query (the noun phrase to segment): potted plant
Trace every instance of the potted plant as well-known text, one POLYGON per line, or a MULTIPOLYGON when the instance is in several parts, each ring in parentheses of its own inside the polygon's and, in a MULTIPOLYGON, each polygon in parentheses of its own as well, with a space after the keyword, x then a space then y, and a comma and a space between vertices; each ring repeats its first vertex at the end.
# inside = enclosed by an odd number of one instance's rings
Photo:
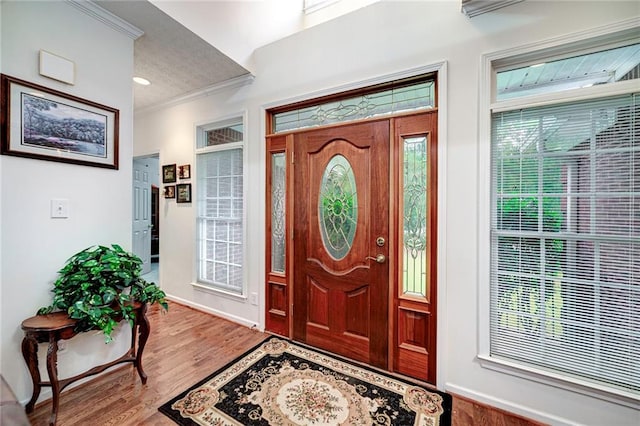
POLYGON ((141 277, 142 261, 138 256, 126 251, 116 243, 109 247, 100 245, 87 248, 73 255, 62 268, 52 290, 54 294, 52 305, 38 309, 38 315, 44 315, 58 310, 67 312, 70 317, 77 320, 76 331, 99 329, 103 331, 107 343, 112 340, 112 331, 122 319, 126 320, 133 326, 133 303, 138 302, 152 304, 157 302, 167 311, 168 305, 165 299, 165 293, 154 283, 148 282, 141 277))

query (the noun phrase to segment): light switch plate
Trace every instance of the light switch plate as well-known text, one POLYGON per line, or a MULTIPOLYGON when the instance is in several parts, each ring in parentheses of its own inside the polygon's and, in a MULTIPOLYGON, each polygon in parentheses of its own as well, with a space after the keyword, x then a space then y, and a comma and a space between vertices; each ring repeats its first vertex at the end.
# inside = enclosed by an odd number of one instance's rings
POLYGON ((69 199, 51 199, 51 218, 69 218, 69 199))

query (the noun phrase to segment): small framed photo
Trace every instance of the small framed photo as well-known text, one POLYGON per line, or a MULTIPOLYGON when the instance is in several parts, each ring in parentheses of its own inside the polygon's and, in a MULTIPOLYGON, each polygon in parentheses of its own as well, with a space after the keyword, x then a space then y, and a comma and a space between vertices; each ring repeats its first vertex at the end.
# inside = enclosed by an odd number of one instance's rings
POLYGON ((164 198, 168 198, 168 199, 177 197, 176 196, 175 187, 175 185, 166 185, 168 186, 164 186, 164 198))
POLYGON ((176 202, 179 203, 191 203, 192 199, 191 194, 191 184, 189 183, 184 183, 182 184, 177 184, 176 187, 177 197, 176 202))
POLYGON ((168 165, 163 165, 162 168, 162 179, 163 183, 172 183, 176 182, 176 164, 172 164, 168 165))
POLYGON ((182 165, 178 167, 178 175, 179 179, 190 179, 190 165, 186 164, 188 165, 182 165))

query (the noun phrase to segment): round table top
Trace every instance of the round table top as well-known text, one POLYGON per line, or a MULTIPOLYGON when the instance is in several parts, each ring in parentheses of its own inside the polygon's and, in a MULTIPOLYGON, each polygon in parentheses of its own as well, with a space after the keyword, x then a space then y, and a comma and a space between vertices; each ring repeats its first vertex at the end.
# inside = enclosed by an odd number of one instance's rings
POLYGON ((22 323, 22 329, 26 331, 52 331, 67 328, 75 325, 77 321, 74 319, 70 318, 66 312, 54 312, 54 313, 43 315, 37 315, 24 320, 22 323))
MULTIPOLYGON (((68 316, 67 312, 62 311, 60 312, 55 312, 44 315, 36 315, 24 320, 21 326, 23 331, 53 331, 60 330, 74 326, 78 320, 73 319, 68 316)), ((133 308, 137 310, 143 307, 143 303, 137 301, 133 303, 133 308)))

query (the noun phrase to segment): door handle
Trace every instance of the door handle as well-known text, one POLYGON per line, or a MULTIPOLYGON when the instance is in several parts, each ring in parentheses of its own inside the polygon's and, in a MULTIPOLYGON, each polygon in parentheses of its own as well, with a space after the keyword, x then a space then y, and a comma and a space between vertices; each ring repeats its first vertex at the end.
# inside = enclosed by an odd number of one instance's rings
POLYGON ((374 257, 370 256, 366 256, 366 260, 374 260, 378 263, 381 264, 386 262, 386 256, 383 254, 379 254, 374 257))

